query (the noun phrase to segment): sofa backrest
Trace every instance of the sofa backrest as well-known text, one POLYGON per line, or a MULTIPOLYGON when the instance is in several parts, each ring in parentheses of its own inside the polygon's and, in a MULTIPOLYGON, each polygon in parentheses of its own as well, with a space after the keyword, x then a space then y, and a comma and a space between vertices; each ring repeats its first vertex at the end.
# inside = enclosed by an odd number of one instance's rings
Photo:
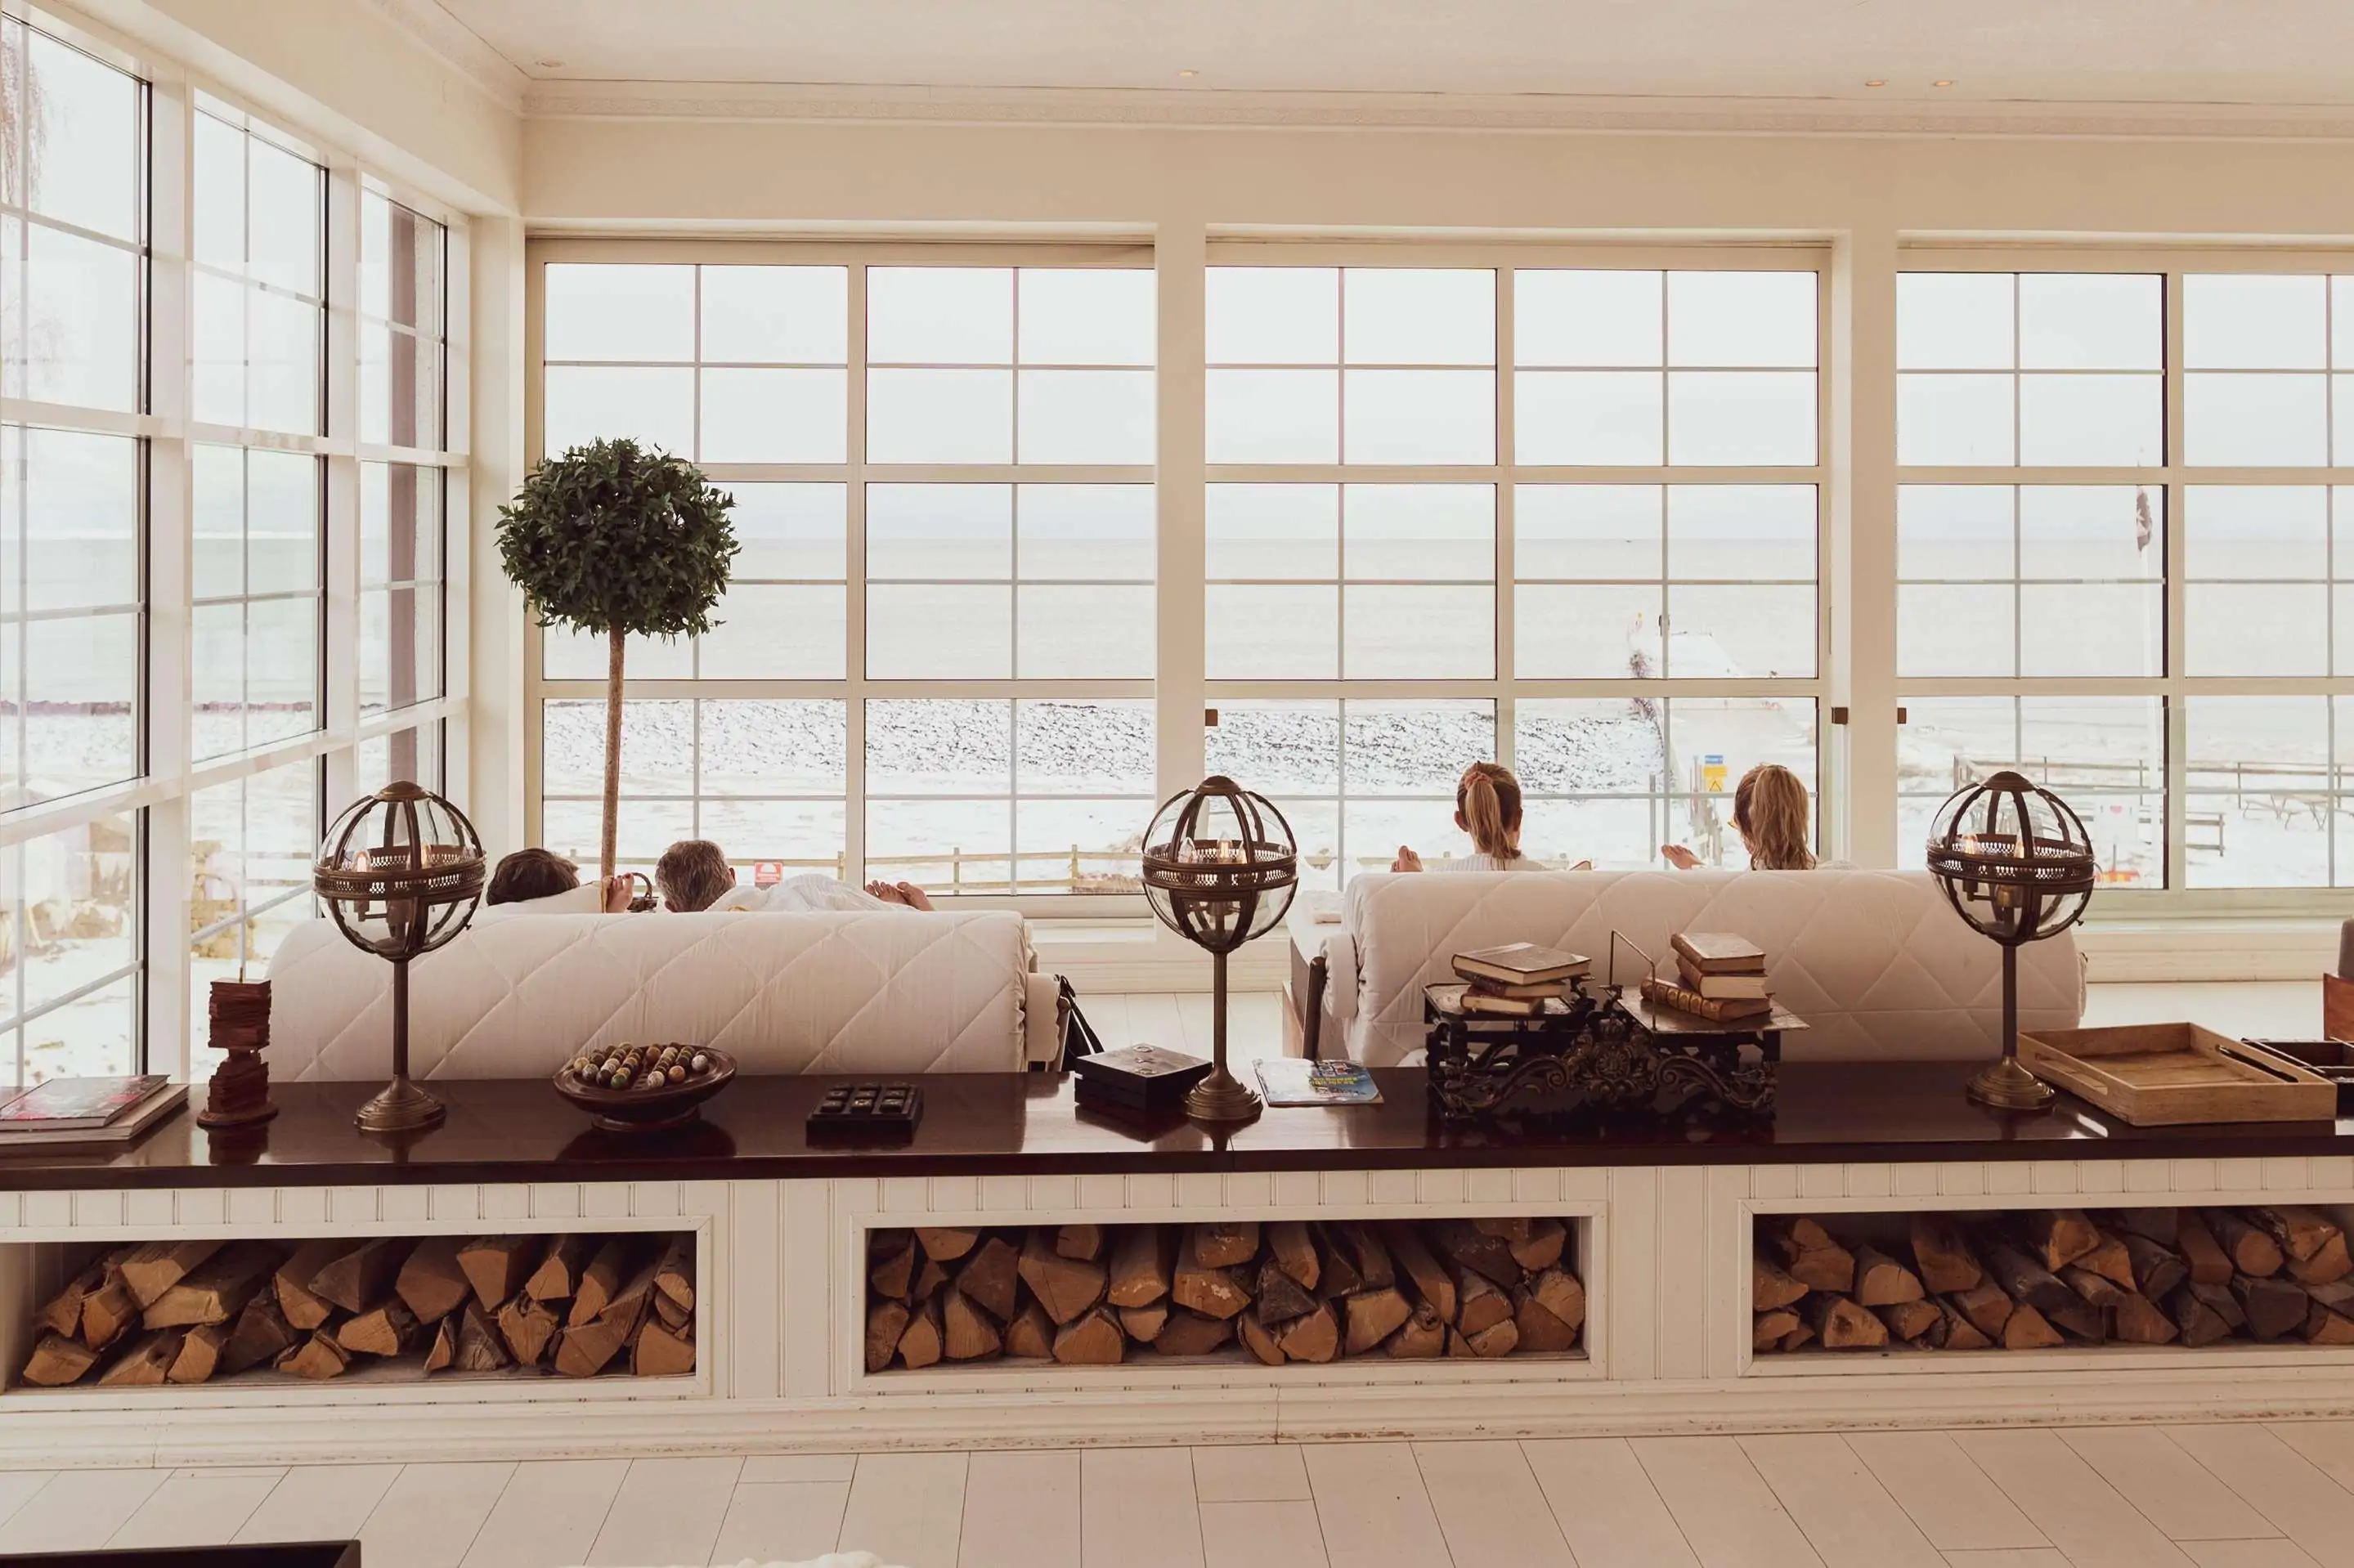
MULTIPOLYGON (((684 1041, 728 1050, 747 1073, 1018 1071, 1023 1066, 1027 951, 1023 921, 1011 912, 919 914, 894 911, 838 914, 513 915, 484 922, 411 966, 410 1072, 419 1079, 531 1076, 549 1073, 582 1048, 628 1041, 684 1041)), ((272 960, 270 1071, 278 1078, 342 1080, 385 1076, 390 1050, 390 965, 353 947, 328 920, 311 920, 289 933, 272 960)))
MULTIPOLYGON (((1683 930, 1738 933, 1766 950, 1769 982, 1779 1001, 1811 1027, 1784 1035, 1784 1057, 1795 1060, 1965 1059, 1999 1052, 2002 967, 1999 947, 1966 926, 1925 873, 1816 871, 1359 874, 1345 889, 1342 921, 1356 947, 1357 992, 1345 1042, 1350 1057, 1374 1066, 1396 1065, 1424 1046, 1422 987, 1450 979, 1454 953, 1522 939, 1559 947, 1591 958, 1596 988, 1607 969, 1614 927, 1674 976, 1670 937, 1683 930)), ((2022 948, 2018 967, 2021 1027, 2074 1027, 2083 1013, 2083 969, 2072 932, 2022 948)), ((1617 977, 1632 985, 1646 973, 1639 959, 1620 945, 1617 977)))

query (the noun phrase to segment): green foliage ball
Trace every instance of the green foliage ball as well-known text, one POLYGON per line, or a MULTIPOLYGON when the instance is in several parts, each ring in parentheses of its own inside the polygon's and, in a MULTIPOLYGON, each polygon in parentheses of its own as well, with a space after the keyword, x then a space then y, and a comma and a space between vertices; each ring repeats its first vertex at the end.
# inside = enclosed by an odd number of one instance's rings
POLYGON ((504 568, 544 621, 602 637, 613 632, 670 638, 707 633, 714 627, 710 613, 727 584, 732 561, 740 547, 727 515, 735 498, 709 485, 694 463, 625 438, 576 447, 533 468, 513 502, 499 508, 499 546, 504 568))

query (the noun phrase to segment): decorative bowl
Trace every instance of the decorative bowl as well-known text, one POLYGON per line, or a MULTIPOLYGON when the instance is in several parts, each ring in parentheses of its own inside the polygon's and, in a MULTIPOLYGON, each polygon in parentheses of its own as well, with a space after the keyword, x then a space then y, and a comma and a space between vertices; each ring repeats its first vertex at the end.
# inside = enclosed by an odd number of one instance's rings
POLYGON ((705 1072, 689 1075, 684 1081, 658 1087, 618 1089, 579 1078, 569 1060, 553 1075, 552 1085, 564 1098, 590 1115, 594 1127, 618 1132, 652 1132, 680 1127, 700 1118, 700 1106, 726 1086, 737 1074, 737 1063, 731 1054, 715 1048, 696 1048, 709 1059, 705 1072))

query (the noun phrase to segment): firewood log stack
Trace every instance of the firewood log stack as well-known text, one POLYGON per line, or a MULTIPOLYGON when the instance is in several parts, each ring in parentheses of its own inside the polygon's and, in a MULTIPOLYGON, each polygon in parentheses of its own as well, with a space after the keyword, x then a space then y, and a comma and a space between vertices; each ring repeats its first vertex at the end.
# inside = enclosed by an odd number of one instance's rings
POLYGON ((1087 1365, 1118 1364, 1132 1354, 1245 1356, 1268 1365, 1376 1356, 1423 1358, 1570 1352, 1579 1345, 1586 1308, 1582 1286, 1566 1256, 1572 1223, 1544 1216, 1423 1222, 1299 1221, 875 1230, 869 1234, 865 1366, 870 1372, 1006 1358, 1087 1365))
POLYGON ((2226 1339, 2354 1345, 2354 1266, 2342 1228, 2317 1210, 2296 1206, 2026 1211, 1975 1215, 1925 1212, 1909 1217, 1904 1243, 1838 1240, 1827 1221, 1771 1215, 1757 1222, 1753 1264, 1753 1350, 1761 1353, 1821 1349, 2028 1350, 2113 1343, 2198 1348, 2226 1339))
POLYGON ((93 1258, 35 1314, 33 1345, 19 1382, 44 1388, 89 1381, 110 1386, 198 1383, 257 1370, 318 1381, 366 1366, 397 1365, 423 1375, 531 1371, 576 1376, 686 1374, 695 1367, 695 1265, 691 1237, 639 1233, 614 1236, 567 1234, 344 1238, 291 1244, 254 1241, 174 1241, 122 1245, 93 1258))

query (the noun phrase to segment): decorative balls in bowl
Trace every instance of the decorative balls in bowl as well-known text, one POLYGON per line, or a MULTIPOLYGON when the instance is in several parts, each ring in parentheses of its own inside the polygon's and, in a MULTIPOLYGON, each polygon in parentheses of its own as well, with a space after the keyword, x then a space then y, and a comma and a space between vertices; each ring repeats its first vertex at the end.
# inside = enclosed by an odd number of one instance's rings
POLYGON ((555 1088, 567 1100, 590 1114, 594 1126, 606 1130, 628 1132, 662 1130, 684 1125, 700 1118, 699 1107, 732 1080, 737 1066, 733 1057, 718 1049, 675 1044, 628 1044, 593 1049, 568 1061, 554 1076, 555 1088))

